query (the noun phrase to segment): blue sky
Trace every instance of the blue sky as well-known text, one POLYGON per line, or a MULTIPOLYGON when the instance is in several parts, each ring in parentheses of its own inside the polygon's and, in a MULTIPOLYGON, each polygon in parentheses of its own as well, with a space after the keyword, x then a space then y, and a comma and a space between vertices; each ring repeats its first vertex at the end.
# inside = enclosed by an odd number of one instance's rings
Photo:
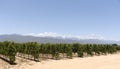
POLYGON ((53 32, 61 34, 83 35, 89 35, 93 34, 96 35, 100 35, 104 37, 109 39, 113 39, 120 40, 120 31, 119 33, 120 27, 120 0, 0 0, 0 34, 10 34, 14 33, 19 34, 25 34, 34 33, 36 34, 44 32, 53 32))

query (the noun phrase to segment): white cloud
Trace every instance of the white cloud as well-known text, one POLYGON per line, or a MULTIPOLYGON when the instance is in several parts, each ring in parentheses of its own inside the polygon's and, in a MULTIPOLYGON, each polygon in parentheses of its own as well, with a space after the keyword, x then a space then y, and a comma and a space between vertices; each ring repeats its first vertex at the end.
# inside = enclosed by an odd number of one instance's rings
POLYGON ((37 34, 33 33, 27 34, 24 35, 29 35, 39 37, 63 37, 65 36, 57 33, 49 32, 44 32, 42 33, 37 34))
POLYGON ((69 38, 82 39, 101 39, 99 40, 104 39, 104 40, 106 39, 102 36, 98 34, 94 34, 84 35, 78 35, 64 34, 60 34, 52 32, 42 32, 44 33, 34 34, 36 33, 25 34, 23 35, 27 35, 39 37, 58 37, 65 38, 69 38))

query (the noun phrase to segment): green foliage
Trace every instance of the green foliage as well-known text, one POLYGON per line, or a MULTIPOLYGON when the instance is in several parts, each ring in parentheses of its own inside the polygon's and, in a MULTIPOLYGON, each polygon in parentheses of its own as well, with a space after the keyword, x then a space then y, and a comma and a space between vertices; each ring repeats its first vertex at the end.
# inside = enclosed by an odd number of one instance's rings
POLYGON ((79 50, 79 48, 80 44, 76 43, 73 44, 73 50, 72 48, 73 53, 77 53, 79 50))
POLYGON ((58 44, 52 44, 51 51, 52 57, 56 59, 56 60, 59 59, 59 49, 60 47, 56 45, 58 44))
POLYGON ((73 57, 72 52, 72 45, 71 44, 67 44, 66 47, 66 53, 68 58, 72 59, 72 55, 73 57))
POLYGON ((84 54, 83 50, 83 46, 81 45, 79 45, 77 53, 78 55, 78 57, 83 57, 84 56, 83 52, 84 54))
POLYGON ((16 59, 15 58, 17 51, 16 52, 16 47, 13 45, 15 45, 14 42, 10 42, 6 41, 4 42, 0 42, 0 54, 1 54, 7 57, 6 60, 8 58, 11 64, 14 64, 16 59))
POLYGON ((11 64, 13 64, 15 60, 16 52, 16 47, 15 49, 14 43, 10 43, 8 46, 8 54, 10 61, 11 64))
MULTIPOLYGON (((61 54, 63 54, 63 57, 72 58, 74 54, 75 55, 77 52, 78 57, 84 57, 84 53, 85 53, 89 56, 97 55, 101 55, 112 54, 117 52, 120 51, 120 46, 116 44, 81 44, 77 43, 71 44, 52 44, 48 43, 44 44, 39 44, 36 42, 19 43, 10 42, 8 41, 4 41, 6 42, 0 42, 0 54, 7 57, 6 59, 10 59, 9 60, 11 64, 15 63, 15 59, 16 61, 15 57, 17 53, 22 54, 21 56, 23 57, 27 57, 25 56, 28 55, 28 58, 32 58, 29 56, 32 56, 36 62, 36 60, 38 61, 40 57, 39 56, 40 54, 45 55, 49 55, 47 56, 51 55, 53 59, 60 59, 61 54)), ((47 58, 49 58, 48 56, 47 58)))

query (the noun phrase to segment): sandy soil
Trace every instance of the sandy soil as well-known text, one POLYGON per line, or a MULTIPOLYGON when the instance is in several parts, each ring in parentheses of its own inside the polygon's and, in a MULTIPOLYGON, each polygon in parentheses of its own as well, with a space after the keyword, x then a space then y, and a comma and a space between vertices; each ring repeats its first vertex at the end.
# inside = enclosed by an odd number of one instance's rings
POLYGON ((50 60, 50 59, 46 61, 36 62, 24 59, 18 58, 17 56, 17 61, 16 61, 18 64, 14 66, 12 66, 4 62, 1 60, 0 60, 0 66, 2 65, 2 68, 1 66, 0 69, 116 69, 120 69, 120 53, 118 54, 116 54, 104 56, 105 55, 99 56, 90 57, 80 58, 67 59, 55 60, 50 60), (7 68, 3 67, 7 65, 8 65, 7 68), (2 63, 1 65, 1 61, 2 61, 2 63))

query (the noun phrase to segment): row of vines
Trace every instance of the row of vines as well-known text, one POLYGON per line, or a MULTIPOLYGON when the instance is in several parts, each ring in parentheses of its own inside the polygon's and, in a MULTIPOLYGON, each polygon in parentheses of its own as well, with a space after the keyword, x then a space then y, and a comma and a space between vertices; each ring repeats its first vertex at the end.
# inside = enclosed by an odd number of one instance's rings
POLYGON ((120 52, 120 46, 119 46, 116 44, 81 44, 77 43, 69 44, 53 44, 49 43, 43 44, 39 44, 36 42, 21 43, 17 43, 6 41, 4 42, 0 42, 0 57, 5 58, 7 61, 8 59, 11 64, 15 63, 16 58, 15 57, 17 56, 29 59, 33 59, 35 61, 39 61, 41 57, 42 58, 47 58, 47 59, 49 58, 59 60, 57 59, 64 58, 68 58, 73 59, 71 58, 75 56, 80 57, 89 56, 100 55, 113 54, 118 52, 119 50, 120 52))

